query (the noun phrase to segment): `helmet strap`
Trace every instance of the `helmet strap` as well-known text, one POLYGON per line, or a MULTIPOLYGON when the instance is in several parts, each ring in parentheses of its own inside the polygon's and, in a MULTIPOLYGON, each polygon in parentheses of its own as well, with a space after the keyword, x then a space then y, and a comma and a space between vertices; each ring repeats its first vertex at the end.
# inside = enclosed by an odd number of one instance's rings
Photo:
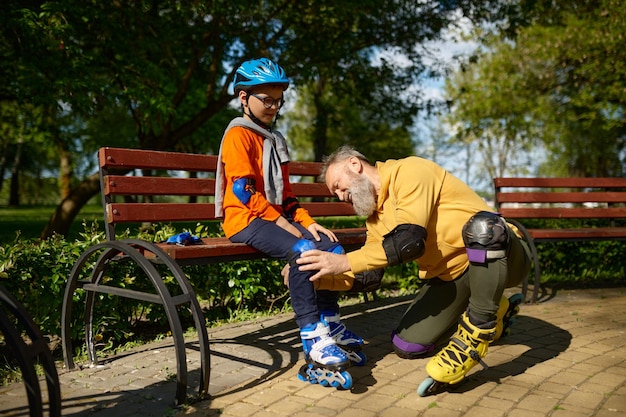
POLYGON ((279 112, 277 112, 271 125, 268 125, 263 122, 254 115, 250 109, 248 102, 249 102, 250 95, 248 93, 246 96, 246 102, 248 105, 248 113, 246 113, 244 108, 244 114, 248 116, 255 123, 261 127, 271 132, 273 127, 275 126, 276 122, 280 116, 279 117, 279 112))

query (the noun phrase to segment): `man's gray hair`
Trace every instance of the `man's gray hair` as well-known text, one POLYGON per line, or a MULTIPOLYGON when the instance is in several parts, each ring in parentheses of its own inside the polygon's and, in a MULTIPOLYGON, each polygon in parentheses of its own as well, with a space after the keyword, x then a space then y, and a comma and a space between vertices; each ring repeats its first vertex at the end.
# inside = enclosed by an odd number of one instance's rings
POLYGON ((327 170, 329 166, 337 163, 342 162, 352 157, 356 157, 362 161, 369 164, 368 160, 365 156, 350 145, 343 145, 330 155, 323 157, 322 162, 323 163, 321 171, 317 181, 325 182, 325 177, 327 170))

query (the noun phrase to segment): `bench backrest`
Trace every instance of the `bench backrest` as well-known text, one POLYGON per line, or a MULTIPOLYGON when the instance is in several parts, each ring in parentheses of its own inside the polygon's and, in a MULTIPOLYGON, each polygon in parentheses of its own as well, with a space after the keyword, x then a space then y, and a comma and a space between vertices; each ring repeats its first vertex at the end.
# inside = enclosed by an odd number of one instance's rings
MULTIPOLYGON (((218 157, 214 155, 207 155, 133 149, 103 147, 99 151, 101 189, 107 236, 109 240, 115 240, 115 227, 116 223, 209 221, 216 220, 213 199, 215 192, 215 175, 218 157), (189 198, 193 198, 196 202, 190 203, 189 198)), ((313 217, 334 216, 355 216, 354 210, 350 204, 336 200, 324 184, 315 182, 316 177, 320 174, 321 162, 300 162, 292 161, 289 166, 291 177, 300 177, 299 182, 292 181, 292 189, 299 199, 302 206, 306 208, 313 217)))
POLYGON ((513 218, 531 218, 535 219, 558 218, 626 218, 626 178, 615 178, 606 177, 602 178, 494 178, 496 208, 504 217, 513 218))

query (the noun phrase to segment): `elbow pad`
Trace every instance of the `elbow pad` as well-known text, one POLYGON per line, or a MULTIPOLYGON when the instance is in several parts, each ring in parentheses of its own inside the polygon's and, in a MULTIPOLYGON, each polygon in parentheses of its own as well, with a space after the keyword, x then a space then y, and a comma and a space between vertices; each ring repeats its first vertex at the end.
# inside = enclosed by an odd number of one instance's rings
POLYGON ((255 186, 256 182, 254 178, 240 178, 235 180, 232 188, 235 195, 244 205, 248 204, 251 197, 256 191, 255 186))
POLYGON ((422 256, 425 250, 425 241, 427 237, 427 232, 425 228, 421 226, 413 224, 400 224, 389 233, 385 235, 382 243, 388 262, 389 267, 416 259, 422 256))

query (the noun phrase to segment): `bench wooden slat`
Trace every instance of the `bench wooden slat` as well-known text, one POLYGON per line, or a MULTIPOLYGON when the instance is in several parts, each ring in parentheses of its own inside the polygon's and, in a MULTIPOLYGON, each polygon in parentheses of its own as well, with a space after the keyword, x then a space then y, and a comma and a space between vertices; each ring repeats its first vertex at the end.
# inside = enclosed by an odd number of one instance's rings
MULTIPOLYGON (((212 196, 215 192, 215 180, 204 178, 178 178, 154 176, 132 176, 108 175, 104 178, 105 194, 110 195, 179 195, 212 196)), ((317 183, 293 183, 292 188, 293 192, 300 197, 316 197, 333 198, 325 184, 317 183)))
POLYGON ((215 191, 215 179, 186 178, 155 177, 145 176, 129 176, 109 175, 104 178, 105 194, 110 195, 167 195, 178 196, 182 195, 193 196, 203 196, 214 195, 215 191))
POLYGON ((522 187, 545 188, 626 188, 626 178, 609 177, 585 178, 525 178, 504 177, 500 178, 494 178, 494 184, 496 188, 501 187, 522 187))
POLYGON ((140 149, 102 148, 99 151, 99 162, 101 168, 110 169, 153 169, 178 171, 182 170, 198 172, 210 172, 216 170, 217 162, 217 155, 187 154, 176 152, 153 151, 140 149))
POLYGON ((495 199, 500 203, 572 203, 599 202, 614 203, 626 201, 626 192, 498 192, 495 199))
POLYGON ((580 229, 528 229, 528 231, 534 239, 543 240, 560 240, 603 239, 622 239, 626 238, 626 228, 582 228, 580 229))
POLYGON ((321 170, 321 164, 318 162, 294 161, 289 162, 289 171, 290 175, 294 175, 311 176, 316 178, 320 174, 321 170))
MULTIPOLYGON (((208 238, 202 239, 203 243, 195 245, 182 246, 163 243, 158 244, 172 259, 179 260, 204 259, 208 262, 216 262, 221 261, 220 258, 247 255, 257 255, 260 257, 264 256, 255 249, 245 244, 232 242, 224 237, 219 238, 208 238)), ((340 241, 345 247, 349 247, 362 244, 365 238, 365 230, 361 228, 348 228, 344 229, 339 229, 334 231, 340 241)))
POLYGON ((586 218, 584 219, 597 218, 626 218, 626 207, 610 208, 563 208, 543 207, 541 208, 500 208, 499 211, 505 218, 524 218, 541 219, 546 218, 557 219, 561 218, 565 219, 586 218))
MULTIPOLYGON (((156 203, 111 203, 107 205, 107 222, 114 223, 151 222, 157 223, 162 222, 172 222, 203 221, 215 220, 215 205, 212 203, 156 203)), ((354 216, 355 214, 351 205, 344 202, 313 202, 311 203, 301 203, 302 207, 307 209, 312 217, 348 216, 354 216)))
POLYGON ((330 192, 326 185, 321 183, 291 183, 292 191, 299 197, 318 197, 333 198, 333 196, 330 192))
POLYGON ((300 203, 301 206, 309 211, 309 214, 313 217, 347 216, 354 216, 356 215, 353 208, 349 203, 337 201, 338 202, 322 202, 300 203))
POLYGON ((107 222, 112 223, 147 222, 178 222, 209 220, 214 220, 215 205, 212 203, 112 203, 107 205, 107 222))
MULTIPOLYGON (((152 151, 140 149, 100 148, 99 155, 100 166, 107 169, 114 169, 112 168, 124 169, 128 168, 135 169, 153 169, 179 171, 182 170, 200 172, 214 172, 217 167, 217 155, 190 154, 175 152, 152 151)), ((306 176, 317 177, 321 171, 321 164, 316 162, 296 161, 291 161, 289 165, 290 174, 296 176, 306 176)))

